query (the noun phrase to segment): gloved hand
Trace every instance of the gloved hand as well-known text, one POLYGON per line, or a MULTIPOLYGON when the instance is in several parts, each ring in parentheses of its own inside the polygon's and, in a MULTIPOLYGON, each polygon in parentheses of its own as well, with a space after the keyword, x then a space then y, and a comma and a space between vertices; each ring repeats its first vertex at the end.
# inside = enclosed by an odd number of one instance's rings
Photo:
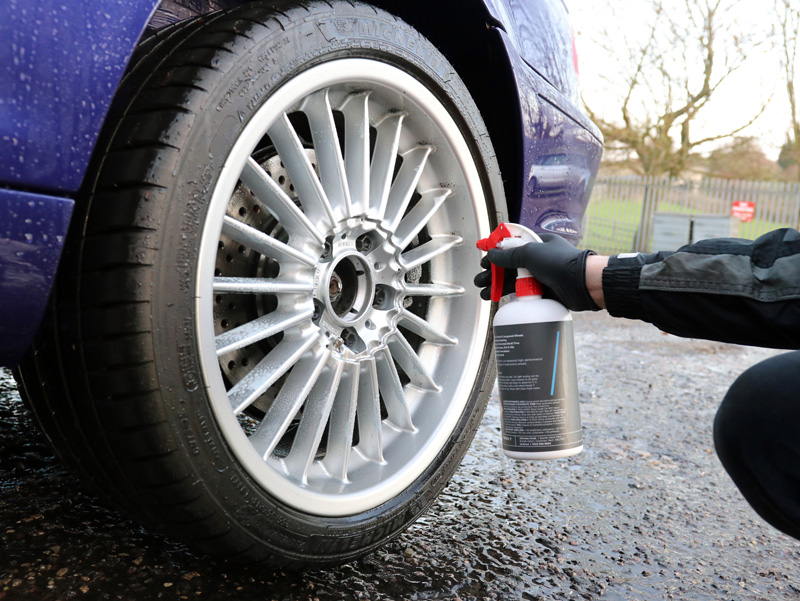
MULTIPOLYGON (((586 257, 595 253, 589 250, 579 250, 560 236, 546 233, 540 235, 542 243, 533 242, 511 249, 491 249, 481 262, 483 268, 489 267, 489 262, 506 269, 503 290, 503 295, 513 293, 516 276, 516 268, 526 268, 545 288, 543 296, 557 300, 569 309, 574 311, 591 310, 595 311, 600 309, 592 299, 586 286, 585 270, 586 266, 586 257)), ((486 300, 490 299, 491 271, 484 271, 476 276, 474 280, 475 285, 482 288, 481 297, 486 300)))
MULTIPOLYGON (((474 278, 474 285, 481 289, 480 295, 483 300, 491 300, 491 294, 492 279, 491 270, 491 263, 487 255, 482 258, 480 262, 480 267, 485 270, 477 274, 474 278)), ((502 296, 506 296, 515 292, 515 285, 517 272, 514 267, 509 269, 505 269, 502 296)))

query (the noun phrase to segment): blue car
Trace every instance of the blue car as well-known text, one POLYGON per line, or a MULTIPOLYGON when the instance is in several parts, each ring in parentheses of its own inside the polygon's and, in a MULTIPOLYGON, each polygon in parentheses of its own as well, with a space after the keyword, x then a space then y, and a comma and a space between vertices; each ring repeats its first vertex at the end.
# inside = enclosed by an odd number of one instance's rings
POLYGON ((325 566, 353 560, 400 534, 435 499, 463 458, 484 412, 495 378, 490 327, 494 309, 471 283, 481 256, 474 243, 505 219, 576 240, 603 149, 600 133, 578 108, 577 64, 563 0, 376 0, 370 3, 335 0, 8 0, 0 27, 0 364, 14 368, 22 396, 60 457, 98 493, 146 524, 222 558, 293 568, 325 566))

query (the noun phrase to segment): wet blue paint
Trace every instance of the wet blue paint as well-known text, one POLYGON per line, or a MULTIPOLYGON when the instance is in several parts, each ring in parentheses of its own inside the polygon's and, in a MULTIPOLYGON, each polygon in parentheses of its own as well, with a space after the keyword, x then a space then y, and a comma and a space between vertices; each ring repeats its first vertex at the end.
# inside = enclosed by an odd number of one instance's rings
POLYGON ((63 0, 56 2, 45 0, 7 0, 0 14, 0 148, 0 184, 30 189, 71 192, 78 189, 109 106, 131 55, 158 0, 63 0))
POLYGON ((602 155, 602 135, 594 124, 587 118, 560 92, 527 64, 516 52, 509 36, 501 32, 517 86, 521 124, 522 170, 522 197, 515 213, 510 206, 510 219, 539 232, 546 231, 558 233, 576 242, 581 236, 580 224, 588 202, 602 155))
POLYGON ((61 253, 74 203, 70 199, 16 191, 0 188, 0 365, 14 365, 29 345, 38 327, 46 305, 61 253))

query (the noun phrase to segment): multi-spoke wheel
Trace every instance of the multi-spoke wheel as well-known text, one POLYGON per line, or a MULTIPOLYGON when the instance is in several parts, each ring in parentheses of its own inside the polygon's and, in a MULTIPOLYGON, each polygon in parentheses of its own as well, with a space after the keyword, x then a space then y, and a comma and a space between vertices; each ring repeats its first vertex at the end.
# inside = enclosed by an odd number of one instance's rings
MULTIPOLYGON (((349 3, 282 5, 280 14, 263 2, 213 17, 176 41, 155 46, 137 69, 147 79, 112 130, 91 198, 84 206, 87 228, 73 234, 68 261, 72 275, 60 282, 55 313, 61 364, 80 363, 89 377, 69 385, 68 409, 76 414, 88 448, 62 447, 101 488, 141 516, 177 534, 203 541, 215 552, 301 565, 348 560, 402 532, 438 493, 466 451, 491 388, 490 309, 470 283, 480 258, 473 242, 490 233, 496 211, 503 208, 493 156, 474 104, 444 58, 409 26, 371 7, 349 3)), ((54 438, 66 438, 61 426, 44 426, 54 438)))
POLYGON ((215 414, 229 443, 252 477, 273 494, 298 509, 322 515, 348 515, 375 507, 402 492, 443 448, 464 409, 481 362, 490 308, 462 285, 476 269, 472 240, 490 227, 479 175, 465 139, 442 103, 420 82, 396 67, 374 59, 340 58, 308 69, 282 86, 249 121, 230 155, 215 190, 201 242, 197 310, 203 373, 210 387, 215 414))

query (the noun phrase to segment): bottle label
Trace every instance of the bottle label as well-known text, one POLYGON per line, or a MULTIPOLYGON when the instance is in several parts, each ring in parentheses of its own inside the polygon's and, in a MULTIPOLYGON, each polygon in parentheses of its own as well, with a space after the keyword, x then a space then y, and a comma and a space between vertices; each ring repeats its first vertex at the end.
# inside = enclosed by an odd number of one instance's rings
POLYGON ((582 445, 582 437, 572 325, 570 320, 564 321, 496 326, 494 330, 504 449, 517 452, 554 451, 570 449, 582 445))

